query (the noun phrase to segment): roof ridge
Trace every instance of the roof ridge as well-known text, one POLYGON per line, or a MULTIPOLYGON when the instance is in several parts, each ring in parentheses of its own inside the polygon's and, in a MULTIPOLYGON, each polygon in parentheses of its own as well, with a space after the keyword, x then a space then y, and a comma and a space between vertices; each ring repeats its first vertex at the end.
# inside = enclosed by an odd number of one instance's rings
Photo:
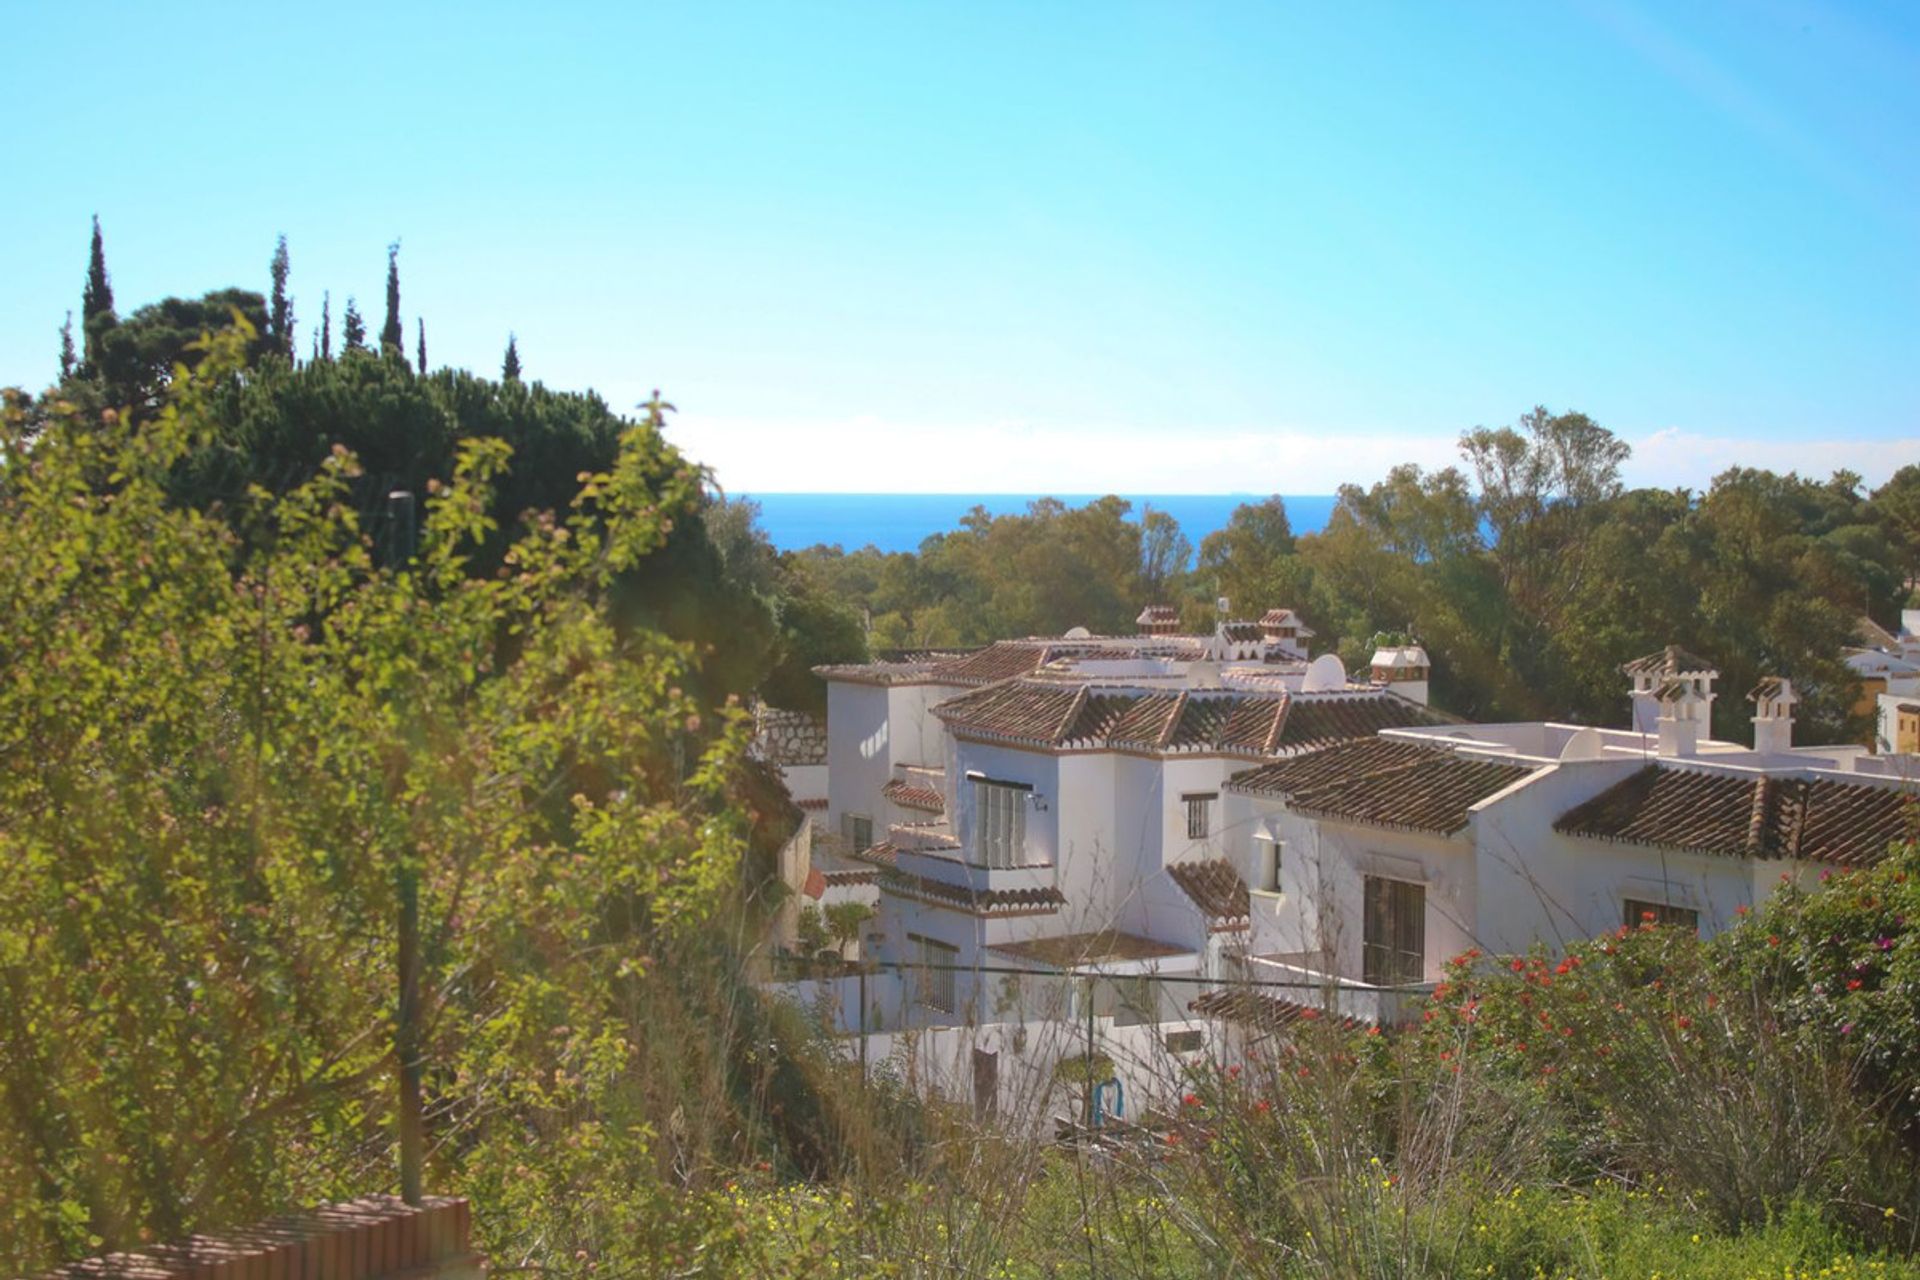
POLYGON ((1156 749, 1165 749, 1171 741, 1175 731, 1184 715, 1189 691, 1182 689, 1176 693, 1166 719, 1155 742, 1156 749))
POLYGON ((1077 687, 1053 736, 1057 740, 1066 741, 1066 735, 1075 722, 1084 706, 1088 696, 1088 686, 1083 684, 1077 687))
POLYGON ((1280 742, 1284 735, 1286 724, 1290 716, 1290 710, 1294 700, 1292 692, 1284 689, 1276 701, 1280 704, 1269 734, 1264 744, 1266 753, 1271 754, 1278 750, 1280 742))
POLYGON ((1763 775, 1756 780, 1750 807, 1747 838, 1745 847, 1749 856, 1759 857, 1764 855, 1765 840, 1769 829, 1768 815, 1772 798, 1771 778, 1763 775))

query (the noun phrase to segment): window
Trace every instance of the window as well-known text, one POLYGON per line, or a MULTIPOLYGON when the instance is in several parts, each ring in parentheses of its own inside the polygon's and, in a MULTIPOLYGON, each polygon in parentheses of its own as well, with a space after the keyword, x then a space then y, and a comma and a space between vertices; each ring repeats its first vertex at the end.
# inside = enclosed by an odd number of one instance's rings
POLYGON ((1253 838, 1253 881, 1259 891, 1274 893, 1281 893, 1284 843, 1266 831, 1257 831, 1253 838))
POLYGON ((1009 868, 1025 865, 1025 817, 1030 787, 974 778, 975 814, 975 863, 990 868, 1009 868))
POLYGON ((1364 882, 1363 980, 1374 985, 1395 985, 1422 981, 1425 968, 1424 919, 1424 885, 1369 875, 1364 882))
POLYGON ((843 834, 855 852, 862 852, 873 845, 872 833, 873 825, 871 816, 846 812, 843 816, 843 834))
POLYGON ((1151 976, 1137 975, 1111 979, 1110 991, 1111 1007, 1105 1011, 1099 1008, 1100 1001, 1096 1001, 1096 1013, 1109 1013, 1113 1018, 1116 1026, 1133 1026, 1157 1022, 1158 993, 1157 984, 1151 976))
POLYGON ((907 939, 914 961, 918 966, 914 988, 918 1003, 942 1012, 954 1013, 956 1005, 956 974, 953 966, 958 964, 958 948, 921 935, 909 933, 907 939))
POLYGON ((1183 795, 1182 799, 1186 806, 1186 820, 1187 838, 1195 840, 1205 840, 1210 836, 1212 827, 1211 815, 1213 804, 1217 796, 1213 793, 1183 795))
POLYGON ((1163 1039, 1168 1052, 1176 1054, 1184 1054, 1197 1052, 1204 1048, 1204 1032, 1197 1029, 1168 1032, 1163 1039))
POLYGON ((1667 904, 1627 898, 1624 902, 1624 923, 1630 927, 1636 927, 1643 923, 1651 923, 1661 926, 1672 926, 1698 931, 1699 915, 1697 910, 1667 904))

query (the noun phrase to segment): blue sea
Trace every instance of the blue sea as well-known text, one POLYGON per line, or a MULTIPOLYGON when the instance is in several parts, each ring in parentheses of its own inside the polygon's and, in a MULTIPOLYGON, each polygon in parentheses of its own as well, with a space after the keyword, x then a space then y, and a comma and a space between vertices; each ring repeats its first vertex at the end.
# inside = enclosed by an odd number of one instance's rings
MULTIPOLYGON (((896 494, 749 493, 736 495, 760 504, 760 524, 778 550, 796 550, 823 544, 853 550, 870 544, 884 552, 914 551, 927 536, 956 529, 962 517, 976 505, 996 515, 1023 512, 1040 494, 896 494)), ((1264 500, 1266 495, 1224 494, 1220 495, 1121 495, 1132 503, 1131 518, 1137 521, 1146 507, 1172 515, 1196 550, 1205 536, 1225 526, 1235 507, 1264 500)), ((1316 532, 1324 526, 1337 499, 1331 495, 1290 495, 1283 497, 1294 534, 1316 532)), ((1081 506, 1100 495, 1051 495, 1071 506, 1081 506)))

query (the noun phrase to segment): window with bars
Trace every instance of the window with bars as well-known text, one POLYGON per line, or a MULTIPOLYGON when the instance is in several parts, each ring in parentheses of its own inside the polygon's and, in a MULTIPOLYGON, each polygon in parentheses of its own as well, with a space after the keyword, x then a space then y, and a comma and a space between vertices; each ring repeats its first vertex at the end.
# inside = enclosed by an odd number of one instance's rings
POLYGON ((914 987, 917 1001, 924 1006, 948 1013, 954 1012, 956 1005, 956 973, 952 967, 958 963, 959 948, 921 935, 909 933, 907 939, 915 963, 922 967, 916 970, 914 987))
POLYGON ((1205 840, 1210 836, 1212 829, 1212 811, 1217 795, 1213 793, 1195 793, 1182 796, 1186 809, 1186 820, 1187 838, 1195 840, 1205 840))
POLYGON ((846 812, 843 816, 843 833, 854 852, 862 852, 873 845, 873 824, 871 816, 846 812))
POLYGON ((989 868, 1009 868, 1025 865, 1025 820, 1030 789, 1024 786, 981 779, 973 779, 975 803, 974 862, 989 868))
POLYGON ((1636 927, 1643 923, 1684 928, 1697 931, 1699 923, 1699 914, 1697 910, 1664 903, 1631 899, 1625 899, 1624 904, 1624 923, 1629 927, 1636 927))
POLYGON ((1363 981, 1380 986, 1421 982, 1425 971, 1424 885, 1370 875, 1364 880, 1363 981))

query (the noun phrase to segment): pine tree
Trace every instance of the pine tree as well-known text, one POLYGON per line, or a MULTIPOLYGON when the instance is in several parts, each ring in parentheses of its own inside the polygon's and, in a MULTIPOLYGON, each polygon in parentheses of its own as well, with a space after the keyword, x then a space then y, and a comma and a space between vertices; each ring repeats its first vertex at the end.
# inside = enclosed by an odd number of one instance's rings
POLYGON ((117 323, 111 285, 104 261, 103 241, 98 214, 93 217, 89 268, 83 295, 83 337, 87 362, 91 367, 96 360, 101 335, 117 323))
POLYGON ((286 289, 290 268, 290 263, 286 235, 280 234, 270 267, 272 286, 268 325, 268 347, 286 356, 291 363, 293 357, 293 309, 286 289))
POLYGON ((356 299, 350 295, 347 301, 343 319, 343 351, 348 352, 365 349, 366 327, 363 319, 358 311, 356 299))
POLYGON ((423 376, 428 372, 427 353, 424 335, 424 319, 417 317, 417 363, 418 373, 423 376))
POLYGON ((323 360, 332 360, 331 341, 330 302, 330 291, 323 291, 323 311, 319 339, 319 358, 323 360))
POLYGON ((388 269, 386 285, 386 314, 380 341, 382 355, 390 353, 404 358, 404 332, 400 317, 400 296, 397 257, 400 245, 397 240, 388 246, 388 269))
POLYGON ((60 377, 63 382, 73 374, 77 362, 73 338, 72 315, 70 309, 66 314, 64 322, 60 330, 60 377))
POLYGON ((521 363, 517 351, 517 343, 514 335, 510 333, 509 342, 504 356, 502 376, 503 381, 518 381, 521 373, 521 363))

